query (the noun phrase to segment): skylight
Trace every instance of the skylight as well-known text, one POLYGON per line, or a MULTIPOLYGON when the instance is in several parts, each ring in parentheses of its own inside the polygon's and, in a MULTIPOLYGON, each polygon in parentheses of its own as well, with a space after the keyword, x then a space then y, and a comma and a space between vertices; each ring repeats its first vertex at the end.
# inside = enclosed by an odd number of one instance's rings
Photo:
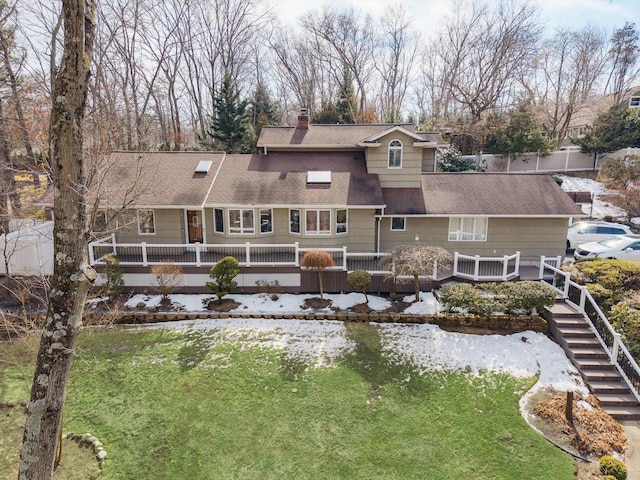
POLYGON ((307 171, 307 184, 331 184, 331 171, 307 171))
POLYGON ((209 170, 212 164, 212 161, 206 161, 204 160, 199 162, 195 170, 195 173, 208 173, 209 170))

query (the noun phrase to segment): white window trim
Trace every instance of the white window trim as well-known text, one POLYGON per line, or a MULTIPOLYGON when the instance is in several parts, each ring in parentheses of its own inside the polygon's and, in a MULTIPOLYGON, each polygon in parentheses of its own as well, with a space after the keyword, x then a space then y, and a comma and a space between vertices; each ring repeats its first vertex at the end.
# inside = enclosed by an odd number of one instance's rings
POLYGON ((398 232, 399 231, 406 231, 406 217, 398 216, 394 217, 390 217, 390 231, 398 232), (393 228, 393 222, 394 218, 399 218, 403 220, 403 228, 399 229, 397 228, 393 228))
POLYGON ((348 209, 344 209, 340 208, 341 209, 336 209, 335 218, 335 223, 336 221, 335 227, 336 235, 344 235, 348 234, 348 222, 349 214, 348 209), (344 232, 339 232, 338 229, 338 212, 341 211, 345 211, 345 220, 344 225, 345 229, 344 232))
POLYGON ((640 96, 634 95, 635 96, 631 96, 629 102, 629 108, 640 108, 640 96))
POLYGON ((138 209, 136 213, 137 213, 137 217, 138 233, 140 235, 156 235, 155 216, 155 211, 152 209, 138 209), (140 213, 143 212, 151 212, 152 227, 153 231, 151 232, 142 232, 141 228, 141 224, 140 213))
POLYGON ((331 227, 333 220, 333 214, 331 209, 306 209, 304 213, 304 221, 305 235, 312 236, 331 236, 331 227), (329 212, 329 231, 309 231, 307 228, 307 212, 317 212, 317 220, 318 228, 320 225, 320 212, 329 212))
POLYGON ((242 236, 255 235, 256 228, 255 213, 254 209, 238 208, 230 208, 227 215, 228 225, 228 234, 235 236, 242 236), (232 227, 232 224, 230 216, 232 211, 240 211, 240 232, 235 232, 231 230, 236 229, 239 227, 232 227), (250 211, 253 219, 253 226, 250 231, 246 231, 243 224, 244 218, 244 212, 250 211))
POLYGON ((295 235, 301 235, 302 229, 301 223, 302 217, 302 210, 300 209, 289 209, 289 215, 288 219, 289 227, 289 233, 295 235), (291 212, 292 212, 297 210, 298 214, 298 227, 299 231, 295 232, 296 231, 292 231, 291 216, 291 212))
POLYGON ((488 217, 483 217, 456 216, 449 218, 448 241, 473 242, 486 242, 488 235, 488 217), (467 219, 473 219, 473 232, 463 232, 459 229, 453 229, 458 225, 451 225, 454 221, 459 224, 460 220, 464 221, 467 219), (480 219, 484 220, 485 232, 478 232, 478 220, 480 219), (472 239, 465 239, 461 238, 463 233, 472 233, 473 237, 472 239), (480 235, 484 238, 475 238, 480 235), (453 234, 455 238, 451 238, 453 234))
POLYGON ((388 169, 401 169, 403 161, 403 145, 401 141, 397 139, 392 139, 389 143, 387 155, 387 165, 388 169), (400 151, 400 160, 399 165, 395 166, 390 165, 391 155, 391 151, 400 151), (400 146, 392 146, 393 142, 398 142, 400 146))
POLYGON ((259 209, 258 210, 258 215, 260 223, 259 227, 259 231, 261 235, 266 235, 275 233, 274 232, 274 230, 273 209, 269 208, 261 208, 259 209), (269 212, 270 222, 270 230, 265 232, 262 231, 262 213, 265 212, 269 212))
POLYGON ((213 211, 213 223, 214 233, 223 234, 224 234, 224 225, 225 221, 224 217, 225 217, 224 213, 224 209, 220 208, 214 208, 213 211), (218 230, 217 226, 216 213, 218 211, 220 211, 222 215, 222 230, 218 230))

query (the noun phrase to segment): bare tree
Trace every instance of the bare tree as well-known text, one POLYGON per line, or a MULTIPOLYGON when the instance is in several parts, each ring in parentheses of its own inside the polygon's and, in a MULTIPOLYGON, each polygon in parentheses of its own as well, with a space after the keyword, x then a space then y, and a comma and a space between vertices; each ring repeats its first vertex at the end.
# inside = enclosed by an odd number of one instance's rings
POLYGON ((536 8, 529 2, 518 3, 514 0, 501 0, 492 11, 487 4, 462 0, 458 2, 450 16, 445 20, 444 31, 437 40, 440 61, 447 63, 448 87, 452 95, 467 111, 473 123, 478 123, 486 112, 490 112, 510 104, 517 95, 516 89, 523 70, 529 68, 537 49, 541 28, 538 22, 536 8))
POLYGON ((578 31, 563 29, 558 30, 553 37, 544 43, 537 61, 542 78, 538 86, 532 76, 524 80, 524 84, 528 86, 532 98, 536 98, 544 114, 543 125, 548 135, 554 140, 556 148, 560 148, 565 137, 572 119, 582 105, 587 101, 604 69, 606 61, 606 40, 603 32, 595 27, 586 27, 578 31))
POLYGON ((605 88, 605 92, 610 90, 614 95, 616 103, 620 101, 624 90, 630 86, 637 76, 638 72, 637 66, 640 55, 640 38, 635 23, 626 22, 624 26, 616 31, 611 40, 611 47, 609 52, 609 56, 611 64, 611 71, 605 88))
POLYGON ((380 49, 380 53, 373 58, 380 59, 376 61, 376 68, 380 75, 381 83, 379 94, 379 100, 381 116, 384 122, 394 123, 402 121, 402 115, 406 94, 412 78, 412 71, 417 56, 419 41, 419 35, 410 31, 410 23, 407 12, 401 4, 389 8, 381 20, 382 34, 380 49))
POLYGON ((452 257, 450 253, 445 249, 441 247, 429 246, 417 243, 411 244, 401 245, 395 248, 386 256, 382 257, 380 262, 382 267, 392 272, 388 277, 393 279, 399 283, 406 283, 413 282, 416 302, 420 301, 420 277, 423 276, 433 278, 439 272, 445 270, 451 265, 452 257))
POLYGON ((52 478, 56 447, 60 439, 62 413, 65 397, 65 391, 75 346, 75 341, 81 324, 86 295, 97 274, 87 264, 87 248, 85 227, 84 190, 82 151, 83 121, 87 96, 94 38, 96 3, 92 0, 63 0, 62 13, 64 20, 64 47, 60 67, 55 79, 51 117, 52 169, 57 198, 54 207, 54 273, 51 280, 46 319, 41 338, 20 453, 19 480, 48 479, 52 478))

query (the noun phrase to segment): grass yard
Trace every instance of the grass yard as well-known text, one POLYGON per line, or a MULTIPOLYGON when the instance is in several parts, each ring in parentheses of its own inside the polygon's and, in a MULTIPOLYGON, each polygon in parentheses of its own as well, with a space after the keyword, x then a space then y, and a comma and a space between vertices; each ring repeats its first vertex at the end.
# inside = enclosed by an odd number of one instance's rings
MULTIPOLYGON (((424 479, 573 479, 573 460, 546 442, 527 425, 518 411, 518 399, 533 382, 499 374, 471 378, 461 374, 416 374, 411 365, 391 365, 381 354, 376 327, 366 324, 347 324, 349 335, 358 347, 335 366, 316 368, 274 349, 215 338, 206 332, 189 333, 161 330, 92 332, 81 335, 68 390, 64 432, 93 433, 103 442, 108 453, 102 479, 424 479)), ((12 365, 1 363, 0 400, 26 400, 31 371, 21 366, 27 358, 24 345, 16 344, 9 348, 0 346, 0 358, 11 358, 12 365)), ((0 442, 0 462, 6 457, 7 444, 0 442)), ((1 473, 12 466, 0 463, 1 473)))

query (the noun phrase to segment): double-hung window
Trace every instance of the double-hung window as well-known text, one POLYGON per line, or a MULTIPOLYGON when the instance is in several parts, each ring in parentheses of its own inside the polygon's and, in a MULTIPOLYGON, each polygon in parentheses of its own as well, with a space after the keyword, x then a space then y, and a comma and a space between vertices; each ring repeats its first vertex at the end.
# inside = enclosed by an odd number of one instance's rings
POLYGON ((259 209, 260 221, 260 233, 273 233, 272 209, 259 209))
POLYGON ((300 210, 298 209, 292 209, 289 211, 290 221, 290 233, 294 233, 297 234, 301 233, 300 224, 300 210))
POLYGON ((488 217, 451 217, 449 224, 449 241, 487 241, 487 235, 488 217))
POLYGON ((388 150, 388 168, 398 168, 398 169, 402 167, 402 151, 403 147, 401 142, 398 140, 392 140, 389 145, 388 150))
POLYGON ((138 210, 137 211, 138 229, 139 235, 153 235, 156 233, 155 228, 155 222, 154 211, 150 209, 138 210))
POLYGON ((229 209, 229 234, 255 234, 254 217, 254 213, 253 209, 229 209))
POLYGON ((336 212, 336 234, 344 234, 348 232, 347 209, 337 209, 336 212))
POLYGON ((319 210, 306 210, 306 233, 310 235, 330 235, 331 231, 331 210, 319 210))
POLYGON ((214 208, 214 232, 219 233, 224 233, 224 213, 223 209, 216 208, 215 210, 214 208))

